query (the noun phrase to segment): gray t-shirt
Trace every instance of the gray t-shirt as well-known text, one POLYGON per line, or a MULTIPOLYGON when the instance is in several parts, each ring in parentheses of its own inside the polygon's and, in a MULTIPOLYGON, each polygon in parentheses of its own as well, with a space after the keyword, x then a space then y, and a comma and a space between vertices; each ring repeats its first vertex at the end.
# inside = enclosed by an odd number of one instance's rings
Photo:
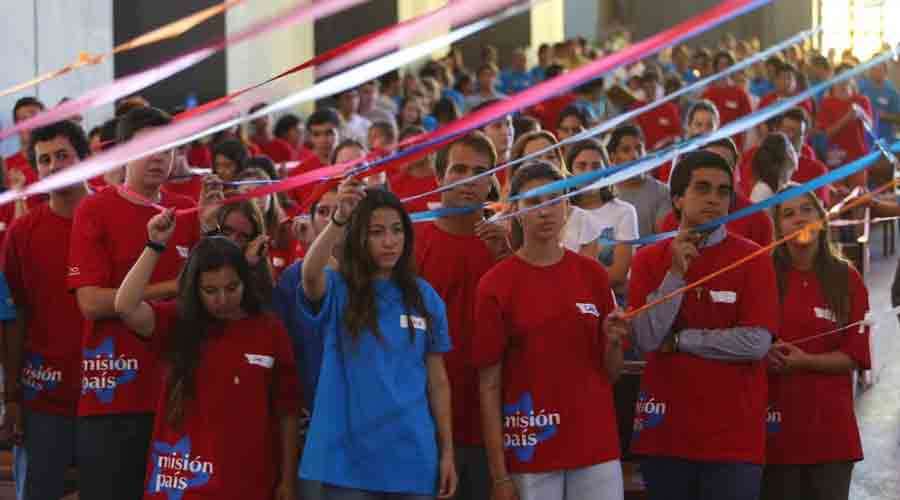
POLYGON ((637 212, 639 232, 641 237, 647 236, 656 233, 656 223, 671 211, 671 203, 668 186, 651 177, 646 177, 638 188, 624 187, 620 184, 614 187, 615 194, 620 199, 633 205, 637 212))

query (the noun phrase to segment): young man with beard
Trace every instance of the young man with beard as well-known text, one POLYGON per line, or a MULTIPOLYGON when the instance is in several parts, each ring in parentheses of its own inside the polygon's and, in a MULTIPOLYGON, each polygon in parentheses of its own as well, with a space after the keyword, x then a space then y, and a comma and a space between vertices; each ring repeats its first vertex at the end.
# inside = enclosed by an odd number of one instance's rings
MULTIPOLYGON (((490 498, 490 478, 481 430, 478 373, 472 362, 472 342, 475 331, 475 299, 479 280, 497 261, 509 254, 505 227, 485 221, 482 209, 470 213, 444 217, 430 223, 416 224, 415 253, 420 276, 430 283, 445 302, 454 349, 444 356, 450 382, 457 472, 459 476, 458 500, 490 498)), ((443 186, 484 172, 494 167, 497 158, 491 141, 481 132, 472 132, 452 144, 440 153, 436 169, 439 184, 443 186)), ((441 198, 443 207, 461 207, 484 204, 496 179, 488 176, 444 192, 441 198)))

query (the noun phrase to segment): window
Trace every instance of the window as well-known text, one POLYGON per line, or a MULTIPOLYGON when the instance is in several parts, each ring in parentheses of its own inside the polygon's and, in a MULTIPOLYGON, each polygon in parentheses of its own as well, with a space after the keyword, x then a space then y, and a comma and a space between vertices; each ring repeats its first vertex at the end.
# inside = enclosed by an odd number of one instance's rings
POLYGON ((824 54, 833 53, 836 59, 840 59, 844 50, 851 49, 854 55, 861 60, 866 60, 880 51, 883 44, 888 43, 894 45, 900 42, 900 31, 887 29, 887 19, 900 19, 900 2, 893 0, 813 0, 813 17, 823 29, 818 40, 818 48, 824 54))

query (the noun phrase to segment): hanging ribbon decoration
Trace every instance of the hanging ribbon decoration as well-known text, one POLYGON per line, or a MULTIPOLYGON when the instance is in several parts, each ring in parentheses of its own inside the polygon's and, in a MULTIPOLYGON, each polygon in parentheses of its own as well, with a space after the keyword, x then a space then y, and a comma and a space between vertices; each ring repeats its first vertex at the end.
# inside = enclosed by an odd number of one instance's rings
POLYGON ((235 35, 190 51, 163 63, 97 87, 80 96, 65 102, 0 131, 0 139, 4 139, 24 130, 29 130, 66 119, 98 106, 110 103, 139 91, 201 62, 229 46, 241 43, 271 31, 304 22, 311 22, 359 4, 368 0, 322 0, 313 2, 300 1, 293 7, 271 18, 254 24, 235 35))
POLYGON ((226 0, 220 4, 207 8, 165 25, 132 39, 117 46, 107 53, 94 55, 86 52, 80 52, 77 60, 61 68, 43 74, 29 80, 0 91, 0 97, 19 92, 45 82, 62 76, 82 67, 100 64, 112 56, 180 36, 209 19, 225 12, 246 0, 226 0))
MULTIPOLYGON (((135 159, 162 151, 166 151, 195 140, 206 135, 256 117, 255 115, 240 117, 252 101, 239 100, 229 102, 200 116, 190 117, 141 135, 125 143, 87 159, 75 166, 42 179, 19 190, 10 190, 0 193, 0 205, 11 202, 18 198, 51 192, 95 177, 135 159)), ((431 53, 435 50, 523 12, 529 8, 531 1, 505 9, 486 19, 477 21, 447 34, 419 45, 401 50, 324 81, 298 93, 308 95, 312 92, 328 95, 327 90, 356 87, 359 81, 368 81, 373 73, 379 72, 383 73, 410 63, 431 53)), ((267 193, 286 191, 341 175, 349 168, 361 163, 363 159, 345 164, 327 167, 283 180, 274 186, 266 187, 267 193)), ((419 153, 419 148, 411 148, 400 154, 387 158, 392 165, 398 165, 418 154, 423 157, 428 151, 419 153)), ((258 89, 254 94, 265 100, 264 89, 258 89)))
MULTIPOLYGON (((627 63, 634 62, 704 31, 746 12, 767 4, 770 0, 728 0, 674 27, 627 48, 527 90, 510 99, 492 105, 429 134, 424 142, 432 151, 459 134, 495 120, 519 108, 526 107, 627 63)), ((297 93, 272 105, 258 113, 228 121, 226 125, 211 126, 239 113, 241 108, 232 102, 200 117, 188 119, 142 136, 80 164, 76 169, 64 171, 34 183, 21 192, 8 192, 0 194, 0 204, 8 203, 23 195, 44 193, 94 177, 134 159, 191 142, 203 136, 303 101, 331 95, 341 89, 339 82, 333 77, 309 89, 297 93)), ((405 63, 402 58, 411 56, 415 49, 426 49, 425 55, 457 38, 486 27, 490 24, 482 20, 455 31, 449 35, 398 52, 361 66, 341 75, 337 80, 343 81, 345 88, 356 86, 405 63)), ((277 190, 289 190, 305 185, 293 182, 297 177, 280 182, 277 190)), ((398 164, 409 153, 405 151, 378 162, 398 164)), ((495 22, 503 16, 499 14, 489 18, 495 22)), ((307 177, 306 184, 317 181, 307 177)), ((331 175, 323 169, 319 174, 331 175)))

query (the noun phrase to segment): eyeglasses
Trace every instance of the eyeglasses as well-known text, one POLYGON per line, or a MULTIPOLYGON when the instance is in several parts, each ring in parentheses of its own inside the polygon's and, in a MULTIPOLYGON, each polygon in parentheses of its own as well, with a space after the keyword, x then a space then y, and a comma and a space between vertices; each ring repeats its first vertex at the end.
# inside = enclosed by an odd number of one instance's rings
POLYGON ((223 224, 218 227, 207 234, 207 236, 222 236, 232 240, 239 245, 245 245, 254 239, 255 235, 242 232, 226 224, 223 224))

